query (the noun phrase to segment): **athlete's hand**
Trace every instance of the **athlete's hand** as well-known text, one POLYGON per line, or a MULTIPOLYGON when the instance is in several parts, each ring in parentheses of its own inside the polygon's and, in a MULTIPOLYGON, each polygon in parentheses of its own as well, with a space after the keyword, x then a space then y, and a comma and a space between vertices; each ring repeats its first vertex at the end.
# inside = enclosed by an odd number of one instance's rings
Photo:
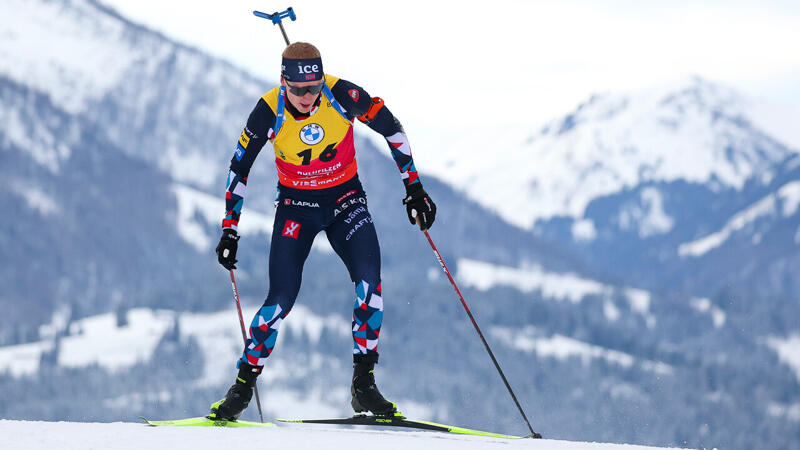
POLYGON ((424 231, 430 228, 435 220, 436 208, 435 204, 419 183, 418 183, 407 189, 407 195, 403 202, 406 206, 408 217, 411 224, 419 224, 420 229, 424 231))
POLYGON ((236 255, 239 237, 237 232, 232 229, 224 229, 218 245, 216 251, 219 263, 228 270, 236 269, 235 265, 237 262, 236 255))

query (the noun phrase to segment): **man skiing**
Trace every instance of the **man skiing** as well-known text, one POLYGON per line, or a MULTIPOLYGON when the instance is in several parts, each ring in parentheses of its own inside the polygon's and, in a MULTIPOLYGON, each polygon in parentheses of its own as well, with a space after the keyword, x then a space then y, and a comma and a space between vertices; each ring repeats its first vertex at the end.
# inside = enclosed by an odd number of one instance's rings
POLYGON ((238 376, 224 398, 211 406, 210 419, 236 420, 248 405, 258 376, 274 347, 280 324, 290 311, 299 292, 303 266, 316 235, 324 230, 332 247, 347 267, 356 292, 353 314, 354 369, 351 390, 351 405, 356 412, 370 412, 376 415, 393 415, 397 406, 384 398, 376 386, 373 370, 378 360, 378 344, 383 312, 380 271, 380 249, 365 195, 358 177, 353 138, 353 125, 356 118, 386 138, 406 189, 405 204, 410 222, 425 230, 435 222, 436 206, 423 188, 413 162, 408 141, 401 125, 379 98, 371 98, 364 89, 350 82, 324 73, 320 53, 312 44, 298 42, 287 46, 282 55, 281 85, 264 95, 251 113, 237 144, 230 166, 226 192, 226 215, 222 224, 222 235, 216 250, 220 264, 230 270, 235 268, 238 239, 237 229, 250 169, 267 140, 273 143, 279 183, 269 260, 269 291, 264 304, 254 317, 242 356, 237 362, 238 376))

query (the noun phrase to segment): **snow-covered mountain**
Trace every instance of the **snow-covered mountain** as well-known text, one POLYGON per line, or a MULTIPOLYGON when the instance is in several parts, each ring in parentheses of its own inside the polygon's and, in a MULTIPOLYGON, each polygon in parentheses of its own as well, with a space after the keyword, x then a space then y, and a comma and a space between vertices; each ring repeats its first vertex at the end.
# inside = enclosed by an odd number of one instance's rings
MULTIPOLYGON (((230 156, 219 149, 231 147, 227 136, 236 135, 243 123, 242 111, 250 112, 264 87, 244 71, 188 47, 170 42, 167 46, 163 37, 128 21, 95 1, 69 0, 51 2, 11 0, 0 5, 0 14, 3 18, 3 38, 0 42, 0 74, 14 82, 48 96, 51 102, 69 114, 79 115, 94 123, 114 144, 129 154, 153 163, 179 181, 208 188, 220 186, 219 168, 230 156)), ((27 151, 38 151, 25 144, 27 151)))
MULTIPOLYGON (((718 190, 729 188, 740 190, 754 177, 767 184, 775 166, 797 152, 777 142, 751 124, 748 109, 752 101, 733 90, 698 77, 691 77, 680 82, 639 92, 596 94, 566 116, 549 122, 537 131, 511 130, 504 136, 493 133, 472 146, 494 148, 495 157, 449 159, 445 154, 441 161, 448 168, 437 172, 446 180, 453 180, 475 200, 500 214, 508 221, 530 230, 538 223, 559 217, 581 220, 585 218, 587 207, 597 199, 632 190, 643 184, 681 181, 698 184, 707 184, 718 190)), ((659 218, 654 210, 653 215, 637 220, 632 216, 628 225, 645 235, 669 231, 669 218, 659 218)), ((581 238, 592 238, 591 223, 576 225, 575 235, 581 238)))
MULTIPOLYGON (((686 87, 674 92, 661 118, 676 121, 672 134, 656 120, 642 119, 658 102, 632 99, 617 114, 659 130, 659 140, 688 143, 694 137, 733 145, 726 167, 712 164, 686 178, 669 150, 651 144, 664 161, 643 154, 633 159, 653 169, 642 173, 629 170, 619 148, 595 176, 591 168, 604 160, 591 151, 590 129, 602 134, 604 114, 620 103, 615 95, 600 97, 543 131, 506 140, 511 162, 449 186, 423 170, 422 178, 441 211, 431 232, 535 427, 550 437, 664 445, 788 447, 795 441, 797 398, 795 303, 712 289, 747 266, 705 265, 706 258, 733 260, 725 255, 753 245, 772 248, 753 259, 756 269, 774 264, 792 270, 788 233, 795 233, 797 167, 789 150, 728 114, 704 116, 706 103, 725 111, 737 104, 712 83, 691 79, 686 87), (536 187, 522 163, 533 148, 550 159, 553 174, 568 173, 570 159, 586 173, 558 180, 536 165, 542 187, 536 187), (553 206, 546 217, 527 212, 547 186, 584 199, 552 192, 553 206), (669 254, 670 272, 653 265, 650 247, 669 254), (616 191, 567 183, 584 178, 597 185, 614 178, 616 191), (527 219, 505 217, 507 201, 527 219), (663 288, 668 279, 678 279, 684 291, 663 288), (480 195, 470 190, 474 180, 486 190, 480 195), (757 227, 762 239, 755 245, 751 229, 757 227), (527 190, 511 189, 519 176, 527 190), (694 120, 679 123, 681 109, 694 120), (697 124, 707 119, 711 132, 697 124)), ((64 420, 127 420, 138 414, 199 415, 224 392, 240 342, 227 274, 217 266, 213 253, 223 209, 222 188, 227 162, 240 129, 257 98, 273 84, 138 26, 91 0, 9 1, 0 6, 0 206, 13 215, 0 226, 0 249, 8 262, 0 270, 0 379, 1 417, 64 420)), ((523 431, 505 390, 423 236, 406 222, 399 176, 383 145, 357 140, 360 173, 381 240, 386 308, 379 373, 382 389, 408 413, 515 432, 523 431)), ((349 381, 349 315, 353 294, 346 272, 329 247, 317 244, 305 267, 303 290, 264 379, 266 405, 274 414, 290 411, 346 412, 349 381)), ((252 169, 243 218, 237 281, 249 316, 263 299, 275 175, 268 157, 252 169)), ((622 121, 614 127, 620 140, 626 133, 622 121)), ((461 148, 466 154, 486 149, 475 145, 461 148)), ((647 140, 634 132, 628 142, 647 140)), ((597 141, 613 145, 614 135, 597 141)))
POLYGON ((501 138, 495 132, 474 144, 498 149, 495 158, 445 158, 437 173, 477 202, 501 215, 504 219, 548 239, 562 243, 631 284, 670 291, 684 290, 694 295, 714 295, 725 285, 751 286, 766 295, 797 296, 800 290, 794 274, 800 272, 800 215, 798 211, 798 185, 800 178, 798 150, 777 141, 755 124, 763 122, 764 106, 731 89, 696 76, 672 84, 637 92, 596 94, 568 115, 552 121, 530 134, 514 129, 501 138))

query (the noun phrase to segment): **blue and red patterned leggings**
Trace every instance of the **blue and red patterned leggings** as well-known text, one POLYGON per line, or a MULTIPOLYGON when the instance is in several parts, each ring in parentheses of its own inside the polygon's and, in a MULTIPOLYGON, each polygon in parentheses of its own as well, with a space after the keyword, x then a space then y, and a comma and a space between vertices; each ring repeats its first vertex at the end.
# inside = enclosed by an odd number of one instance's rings
POLYGON ((354 355, 376 355, 383 313, 380 279, 380 251, 376 233, 361 184, 357 176, 343 184, 332 188, 315 190, 297 190, 280 185, 269 257, 269 292, 264 304, 256 314, 250 326, 250 335, 240 361, 256 366, 262 366, 273 350, 280 325, 290 312, 300 289, 303 267, 316 235, 324 230, 332 247, 345 264, 356 289, 352 323, 354 355))

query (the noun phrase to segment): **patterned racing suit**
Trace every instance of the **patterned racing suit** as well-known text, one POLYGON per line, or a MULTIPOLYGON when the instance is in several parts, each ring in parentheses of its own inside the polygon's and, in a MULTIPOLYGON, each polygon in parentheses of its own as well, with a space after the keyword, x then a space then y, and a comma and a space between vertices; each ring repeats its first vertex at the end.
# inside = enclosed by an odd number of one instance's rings
POLYGON ((275 218, 269 256, 269 289, 267 298, 250 325, 250 336, 239 362, 261 367, 274 348, 279 327, 291 310, 299 291, 304 264, 316 235, 324 230, 332 247, 345 264, 356 290, 352 321, 353 353, 377 360, 379 338, 383 313, 380 270, 380 249, 364 191, 358 178, 353 137, 353 125, 356 118, 385 137, 406 189, 420 182, 412 159, 408 141, 401 125, 379 98, 372 98, 365 90, 348 81, 326 74, 324 87, 311 111, 304 115, 291 105, 282 87, 273 88, 259 100, 240 136, 231 161, 226 190, 226 213, 222 227, 237 230, 250 170, 256 158, 268 140, 272 142, 279 179, 275 218))

